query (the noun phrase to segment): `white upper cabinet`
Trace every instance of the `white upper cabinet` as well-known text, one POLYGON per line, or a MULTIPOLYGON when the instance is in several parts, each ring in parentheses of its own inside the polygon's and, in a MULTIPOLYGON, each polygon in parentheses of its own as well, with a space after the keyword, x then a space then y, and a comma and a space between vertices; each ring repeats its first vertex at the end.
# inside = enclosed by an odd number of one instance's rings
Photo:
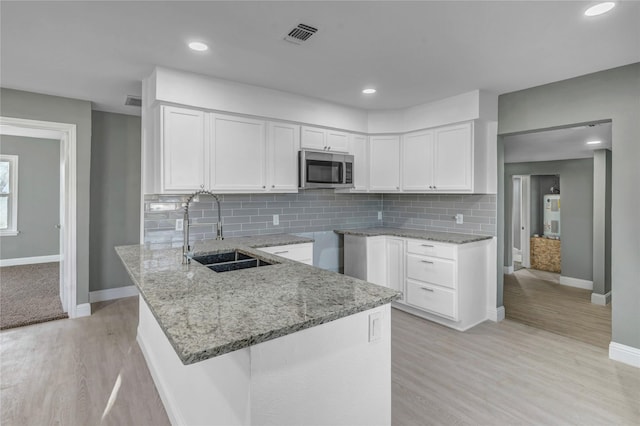
POLYGON ((211 114, 210 127, 211 142, 210 157, 210 189, 218 191, 260 192, 266 189, 266 122, 239 117, 216 114, 211 114))
POLYGON ((473 178, 474 172, 473 151, 474 145, 472 123, 464 123, 459 125, 443 127, 435 130, 435 143, 434 172, 433 187, 438 191, 473 191, 473 178))
POLYGON ((367 191, 369 188, 369 153, 367 137, 362 135, 357 135, 351 135, 350 148, 349 153, 354 156, 354 169, 353 173, 354 179, 354 187, 351 191, 353 192, 358 191, 367 191))
POLYGON ((402 139, 402 161, 401 165, 402 179, 402 187, 403 191, 413 191, 428 192, 433 190, 434 154, 434 132, 430 130, 404 135, 402 139))
POLYGON ((161 192, 189 192, 201 188, 206 182, 205 165, 206 161, 205 156, 206 143, 205 136, 205 114, 201 111, 169 106, 161 106, 161 133, 160 137, 163 143, 160 148, 161 154, 161 192))
POLYGON ((302 148, 328 151, 343 152, 348 152, 349 148, 349 135, 345 132, 330 130, 307 126, 302 126, 301 131, 301 144, 302 148))
POLYGON ((375 191, 396 192, 400 190, 400 140, 399 136, 392 135, 390 136, 370 136, 370 163, 369 186, 371 191, 375 191))
POLYGON ((297 157, 300 146, 300 126, 283 123, 269 122, 267 125, 267 155, 266 159, 267 179, 267 190, 274 192, 298 192, 298 161, 297 157))

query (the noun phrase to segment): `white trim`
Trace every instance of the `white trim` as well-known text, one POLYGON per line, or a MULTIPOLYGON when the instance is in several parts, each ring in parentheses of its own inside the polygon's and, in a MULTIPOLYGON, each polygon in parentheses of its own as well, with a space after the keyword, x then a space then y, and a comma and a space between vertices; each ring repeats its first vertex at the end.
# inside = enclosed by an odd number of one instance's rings
POLYGON ((580 288, 589 290, 593 290, 593 281, 586 280, 563 276, 559 276, 559 284, 563 285, 580 288))
POLYGON ((593 304, 602 305, 606 305, 610 303, 611 301, 611 293, 610 291, 604 294, 592 293, 591 296, 591 303, 593 304))
POLYGON ((505 319, 505 310, 504 306, 499 306, 501 307, 494 308, 488 307, 487 309, 487 313, 488 319, 494 322, 499 322, 505 319))
POLYGON ((0 116, 0 129, 4 132, 17 128, 26 133, 47 131, 56 132, 60 136, 61 150, 61 201, 61 209, 64 213, 60 218, 61 223, 60 280, 60 293, 63 310, 68 313, 70 318, 86 315, 86 308, 81 305, 76 306, 77 294, 77 128, 76 124, 34 120, 0 116), (81 310, 80 314, 76 313, 79 306, 81 310))
POLYGON ((614 342, 610 342, 609 349, 609 358, 615 361, 621 362, 630 365, 634 367, 640 368, 640 349, 633 347, 621 344, 614 342))
POLYGON ((89 303, 86 303, 75 306, 74 312, 75 314, 74 318, 86 317, 91 315, 91 304, 89 303))
POLYGON ((513 265, 511 266, 503 266, 503 273, 506 274, 513 274, 514 272, 514 267, 513 265))
POLYGON ((55 262, 60 262, 60 255, 48 255, 46 256, 40 256, 19 258, 7 259, 0 259, 0 267, 22 265, 37 264, 55 262))
POLYGON ((17 223, 18 215, 18 180, 19 176, 18 172, 19 168, 19 156, 17 155, 0 154, 0 159, 9 163, 9 193, 6 195, 8 200, 7 228, 0 231, 0 236, 15 236, 19 234, 17 223))
POLYGON ((139 295, 137 288, 133 285, 129 285, 131 286, 126 286, 108 289, 93 291, 89 292, 89 302, 92 303, 111 300, 135 296, 139 295))

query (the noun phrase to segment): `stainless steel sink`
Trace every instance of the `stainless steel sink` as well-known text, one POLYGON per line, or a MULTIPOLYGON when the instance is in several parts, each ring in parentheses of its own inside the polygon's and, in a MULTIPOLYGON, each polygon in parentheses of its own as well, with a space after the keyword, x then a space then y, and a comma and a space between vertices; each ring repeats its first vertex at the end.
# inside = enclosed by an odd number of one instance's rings
POLYGON ((216 272, 225 272, 242 269, 258 267, 270 265, 276 263, 266 261, 235 250, 233 251, 220 253, 199 255, 190 258, 216 272))

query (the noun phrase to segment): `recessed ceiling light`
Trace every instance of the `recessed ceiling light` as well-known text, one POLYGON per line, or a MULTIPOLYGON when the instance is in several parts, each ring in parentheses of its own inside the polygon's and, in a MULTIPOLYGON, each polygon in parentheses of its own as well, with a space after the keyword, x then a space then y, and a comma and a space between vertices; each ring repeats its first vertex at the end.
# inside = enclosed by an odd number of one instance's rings
POLYGON ((208 46, 204 43, 200 42, 190 42, 188 45, 190 49, 197 51, 204 51, 208 50, 208 46))
POLYGON ((376 93, 376 89, 372 88, 366 88, 362 90, 362 93, 367 94, 372 94, 376 93))
POLYGON ((587 144, 592 145, 600 144, 602 142, 599 140, 594 140, 592 141, 588 141, 587 144))
POLYGON ((597 16, 606 13, 615 7, 615 2, 602 2, 588 8, 584 13, 587 16, 597 16))

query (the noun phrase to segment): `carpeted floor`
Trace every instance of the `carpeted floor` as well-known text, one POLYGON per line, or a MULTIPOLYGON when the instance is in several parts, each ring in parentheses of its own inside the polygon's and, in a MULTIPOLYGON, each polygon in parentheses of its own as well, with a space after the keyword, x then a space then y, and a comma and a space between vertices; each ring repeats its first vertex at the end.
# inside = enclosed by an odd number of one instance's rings
POLYGON ((0 268, 0 329, 6 329, 59 319, 68 318, 67 313, 63 312, 59 294, 59 262, 40 264, 4 267, 0 268))
POLYGON ((611 304, 603 306, 590 303, 591 291, 559 284, 559 274, 531 269, 522 269, 512 274, 504 275, 504 296, 503 301, 507 318, 538 328, 607 349, 611 340, 611 304))

